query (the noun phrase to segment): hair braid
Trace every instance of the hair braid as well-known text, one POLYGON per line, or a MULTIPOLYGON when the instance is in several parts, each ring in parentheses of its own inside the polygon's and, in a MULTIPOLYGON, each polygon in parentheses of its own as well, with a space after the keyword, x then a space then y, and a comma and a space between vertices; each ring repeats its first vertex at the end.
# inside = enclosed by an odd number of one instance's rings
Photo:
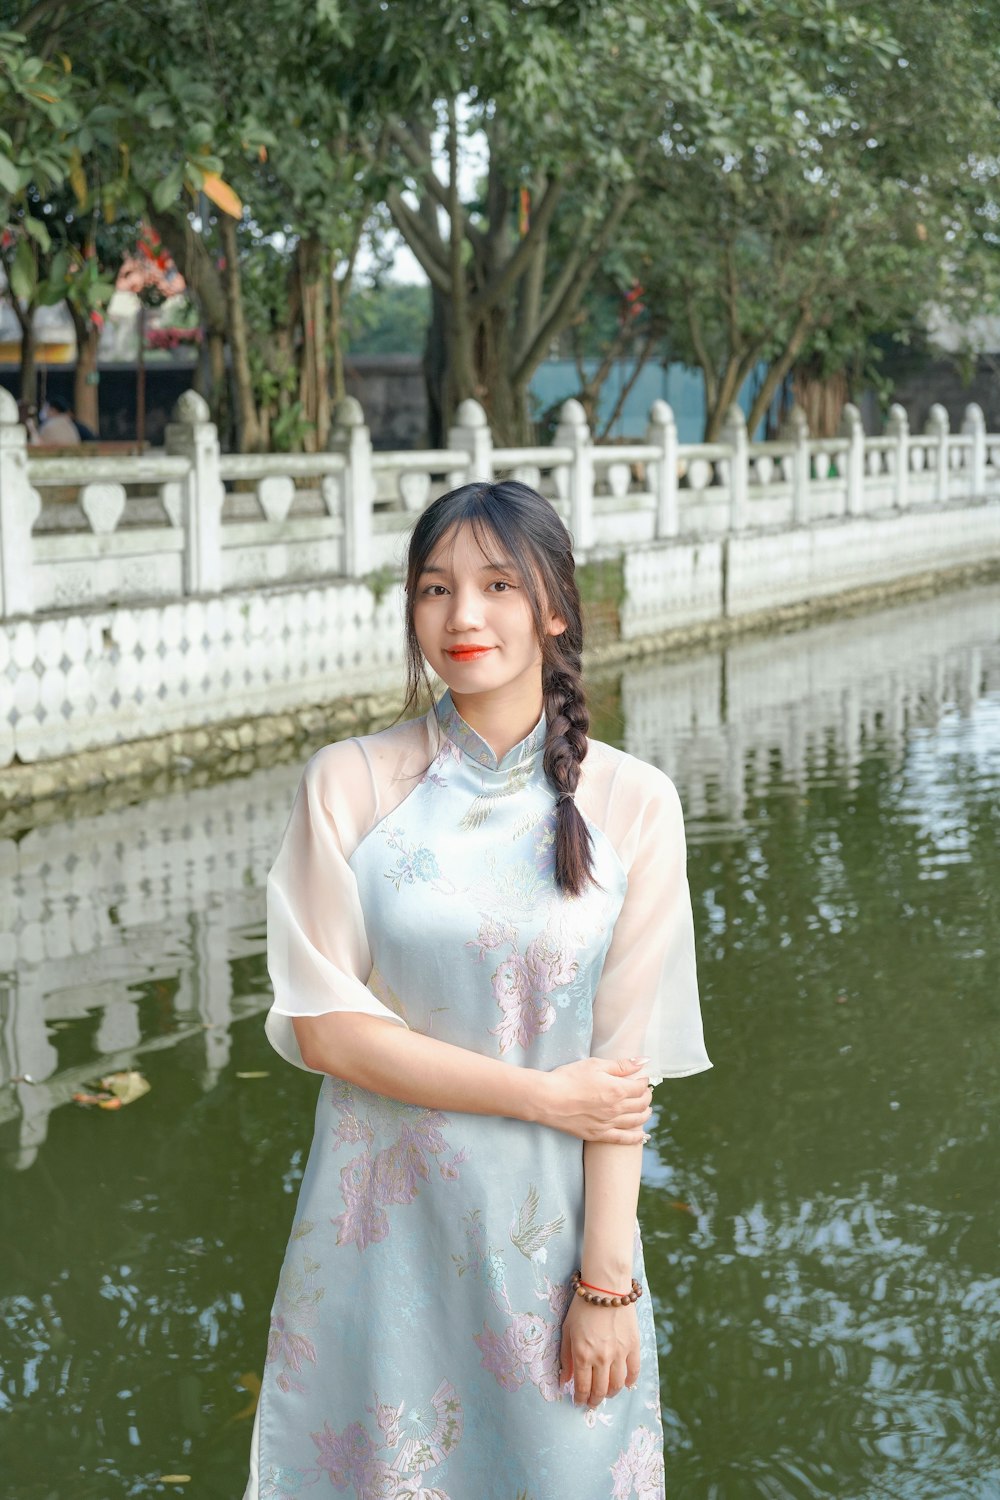
POLYGON ((550 638, 551 644, 543 662, 542 681, 547 730, 543 753, 543 767, 557 794, 556 816, 555 876, 558 887, 569 894, 580 895, 593 876, 592 840, 586 824, 573 799, 580 779, 581 764, 587 753, 587 733, 590 721, 583 688, 580 650, 577 642, 565 639, 568 632, 562 636, 550 638))

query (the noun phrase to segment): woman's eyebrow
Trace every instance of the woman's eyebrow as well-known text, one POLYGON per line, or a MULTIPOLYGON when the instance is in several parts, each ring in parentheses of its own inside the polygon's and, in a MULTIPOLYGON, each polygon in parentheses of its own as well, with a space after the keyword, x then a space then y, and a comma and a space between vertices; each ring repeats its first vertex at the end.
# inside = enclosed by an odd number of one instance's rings
MULTIPOLYGON (((478 570, 482 572, 504 572, 513 571, 515 565, 507 560, 485 561, 478 570)), ((435 565, 426 565, 421 570, 421 576, 430 574, 441 575, 447 575, 450 570, 446 567, 435 565)))

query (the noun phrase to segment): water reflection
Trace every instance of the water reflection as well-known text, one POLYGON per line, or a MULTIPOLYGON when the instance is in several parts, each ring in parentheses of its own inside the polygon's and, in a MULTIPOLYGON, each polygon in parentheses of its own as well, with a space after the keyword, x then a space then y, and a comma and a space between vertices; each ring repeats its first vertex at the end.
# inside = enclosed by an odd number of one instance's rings
MULTIPOLYGON (((686 803, 706 1014, 717 1071, 661 1092, 642 1205, 651 1278, 658 1291, 671 1496, 675 1499, 998 1500, 1000 1471, 995 1415, 1000 1380, 996 1088, 1000 1049, 994 951, 1000 904, 1000 589, 987 588, 674 660, 644 662, 597 686, 598 732, 671 771, 686 803)), ((314 1085, 270 1058, 254 1018, 266 1003, 262 885, 300 770, 291 765, 30 831, 0 847, 7 916, 0 942, 0 1140, 6 1163, 0 1277, 0 1412, 14 1413, 20 1438, 0 1487, 13 1500, 165 1493, 159 1473, 195 1472, 202 1495, 238 1495, 266 1314, 308 1133, 314 1085), (121 1115, 96 1117, 62 1105, 100 1073, 135 1062, 153 1079, 153 1094, 121 1115)))

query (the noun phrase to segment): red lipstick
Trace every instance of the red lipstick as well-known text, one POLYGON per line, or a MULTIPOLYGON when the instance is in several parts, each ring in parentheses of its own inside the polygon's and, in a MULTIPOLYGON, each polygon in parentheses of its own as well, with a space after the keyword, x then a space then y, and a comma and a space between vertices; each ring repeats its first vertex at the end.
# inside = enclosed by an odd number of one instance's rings
POLYGON ((456 661, 469 661, 476 660, 487 654, 493 647, 467 645, 462 645, 446 649, 446 654, 456 661))

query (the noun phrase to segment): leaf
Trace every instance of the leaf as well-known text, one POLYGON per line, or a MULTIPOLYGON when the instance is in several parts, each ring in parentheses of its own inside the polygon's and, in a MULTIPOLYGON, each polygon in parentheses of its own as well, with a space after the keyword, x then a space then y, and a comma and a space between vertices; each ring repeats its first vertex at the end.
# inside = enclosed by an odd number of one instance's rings
POLYGON ((86 207, 88 196, 88 189, 86 175, 82 163, 82 159, 79 151, 74 150, 69 171, 69 179, 79 208, 82 212, 86 207))
POLYGON ((257 1079, 269 1077, 269 1071, 265 1070, 253 1070, 249 1071, 237 1071, 235 1076, 240 1079, 257 1079))
POLYGON ((30 215, 25 214, 23 222, 26 231, 36 242, 42 251, 47 253, 51 248, 51 238, 47 227, 44 222, 30 215))
POLYGON ((166 176, 160 179, 153 188, 152 195, 154 205, 158 210, 163 211, 172 206, 180 195, 183 183, 183 167, 175 166, 166 176))
POLYGON ((191 1481, 191 1476, 187 1474, 161 1474, 156 1482, 165 1483, 183 1484, 191 1481))
POLYGON ((101 1088, 109 1091, 122 1105, 131 1103, 140 1098, 150 1091, 151 1086, 146 1078, 136 1070, 127 1070, 106 1075, 100 1080, 101 1088))
POLYGON ((243 218, 243 203, 233 189, 216 173, 206 173, 202 182, 202 189, 208 198, 220 209, 236 219, 243 218))
POLYGON ((27 302, 31 302, 37 283, 37 271, 34 257, 30 245, 26 239, 21 239, 16 250, 10 272, 10 288, 15 296, 27 302))
POLYGON ((0 187, 9 194, 16 194, 20 188, 20 175, 16 166, 8 156, 0 154, 0 187))

